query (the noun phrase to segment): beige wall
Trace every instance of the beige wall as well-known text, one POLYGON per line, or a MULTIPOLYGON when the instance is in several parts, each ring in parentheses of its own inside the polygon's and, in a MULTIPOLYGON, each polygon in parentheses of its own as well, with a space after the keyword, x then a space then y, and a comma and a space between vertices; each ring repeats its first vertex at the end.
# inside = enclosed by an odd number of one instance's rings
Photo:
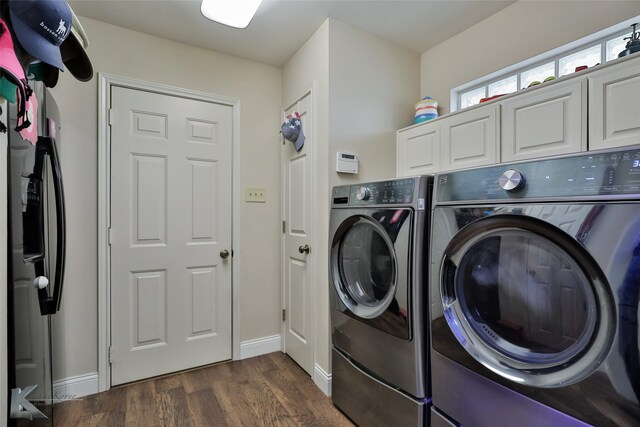
MULTIPOLYGON (((395 177, 396 130, 411 124, 414 114, 414 106, 419 88, 420 58, 418 54, 356 29, 338 21, 331 20, 329 34, 329 159, 325 166, 328 170, 329 190, 334 186, 395 177), (359 157, 359 171, 357 175, 336 173, 335 168, 336 154, 339 150, 354 153, 359 157)), ((329 332, 325 343, 328 354, 331 348, 329 332)), ((327 228, 324 234, 329 237, 327 228)), ((327 263, 324 271, 328 271, 327 263)))
POLYGON ((328 163, 329 141, 329 20, 326 20, 313 35, 287 62, 283 68, 283 109, 296 100, 302 93, 304 89, 313 83, 313 102, 315 126, 314 141, 316 145, 314 151, 316 168, 315 179, 318 197, 316 201, 316 241, 312 243, 316 250, 316 276, 314 281, 315 291, 316 309, 314 337, 314 362, 327 372, 330 372, 328 298, 328 240, 329 194, 327 169, 323 166, 328 163))
POLYGON ((421 54, 421 96, 430 95, 439 102, 441 115, 449 111, 450 89, 576 40, 640 14, 640 0, 620 1, 525 1, 521 0, 452 38, 421 54))
POLYGON ((395 130, 410 124, 413 117, 413 108, 419 88, 419 55, 329 18, 313 36, 286 64, 283 71, 283 100, 290 103, 310 82, 315 82, 316 151, 318 158, 317 190, 320 195, 317 216, 318 276, 315 281, 317 302, 315 353, 315 363, 330 373, 330 347, 328 256, 328 225, 331 187, 340 184, 395 176, 395 130), (357 153, 360 160, 360 173, 356 175, 340 175, 335 172, 335 158, 337 150, 357 153))
POLYGON ((396 131, 411 124, 415 113, 414 105, 418 100, 420 72, 420 58, 418 54, 351 27, 332 19, 330 30, 330 129, 329 178, 330 186, 395 177, 396 131), (335 173, 335 160, 337 151, 348 151, 357 154, 359 159, 359 171, 357 175, 335 173))
MULTIPOLYGON (((234 279, 240 288, 240 341, 280 334, 280 291, 279 248, 280 186, 278 127, 282 94, 280 69, 212 52, 128 30, 82 17, 82 22, 91 42, 88 52, 92 59, 95 71, 241 99, 241 187, 252 186, 266 187, 267 204, 241 204, 240 212, 233 219, 240 222, 240 250, 234 254, 242 265, 240 275, 234 279)), ((97 371, 97 192, 98 78, 82 84, 64 73, 53 92, 62 113, 64 142, 60 145, 67 206, 68 240, 67 270, 62 310, 56 317, 55 379, 63 378, 97 371)))

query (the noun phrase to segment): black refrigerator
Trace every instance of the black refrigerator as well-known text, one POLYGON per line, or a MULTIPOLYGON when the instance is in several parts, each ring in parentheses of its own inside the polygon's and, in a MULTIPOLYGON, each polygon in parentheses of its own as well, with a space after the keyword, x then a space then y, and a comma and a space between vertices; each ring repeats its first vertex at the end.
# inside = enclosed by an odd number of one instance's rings
POLYGON ((65 226, 64 195, 57 146, 60 142, 60 120, 58 109, 52 96, 40 82, 29 81, 38 105, 35 125, 38 130, 37 142, 33 144, 23 138, 13 130, 16 126, 16 104, 9 105, 8 134, 8 301, 9 399, 9 426, 52 426, 54 421, 54 406, 56 399, 53 383, 52 349, 57 345, 52 340, 52 317, 60 310, 65 264, 65 226))

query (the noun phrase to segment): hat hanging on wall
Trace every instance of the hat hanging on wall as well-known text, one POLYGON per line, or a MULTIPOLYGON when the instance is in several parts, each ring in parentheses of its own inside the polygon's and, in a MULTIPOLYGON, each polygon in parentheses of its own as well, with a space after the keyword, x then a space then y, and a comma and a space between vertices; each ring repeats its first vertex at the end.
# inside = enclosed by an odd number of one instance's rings
POLYGON ((73 18, 73 22, 71 32, 65 41, 61 44, 60 49, 63 61, 65 66, 74 77, 79 81, 86 82, 92 79, 93 75, 93 69, 91 61, 86 51, 89 45, 89 42, 86 33, 79 20, 72 9, 70 8, 73 18))
MULTIPOLYGON (((32 94, 31 88, 28 86, 24 71, 16 55, 12 36, 4 20, 0 18, 0 96, 17 105, 17 115, 18 121, 15 130, 20 131, 32 125, 27 114, 27 102, 32 94)), ((0 122, 0 131, 6 131, 6 126, 0 122)))
POLYGON ((17 91, 21 85, 24 93, 23 81, 26 81, 24 70, 15 53, 13 40, 10 32, 4 20, 0 18, 0 74, 3 79, 0 95, 12 103, 17 101, 17 91))
POLYGON ((65 0, 9 0, 8 3, 11 21, 17 39, 21 46, 33 57, 62 70, 64 66, 60 50, 60 46, 68 36, 71 31, 72 24, 72 12, 65 0))
POLYGON ((57 68, 51 65, 41 61, 35 61, 28 65, 27 74, 28 72, 27 78, 30 80, 42 81, 46 87, 51 88, 55 87, 57 84, 60 70, 57 68))
POLYGON ((294 143, 295 151, 300 151, 303 146, 305 141, 305 137, 302 128, 302 124, 299 112, 295 112, 287 116, 282 124, 281 131, 285 139, 286 139, 294 143))

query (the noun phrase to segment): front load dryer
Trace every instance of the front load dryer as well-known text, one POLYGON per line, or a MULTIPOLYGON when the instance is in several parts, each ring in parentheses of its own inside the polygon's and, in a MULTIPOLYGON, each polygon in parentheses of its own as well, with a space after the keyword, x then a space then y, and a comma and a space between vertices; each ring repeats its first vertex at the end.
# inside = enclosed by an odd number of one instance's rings
POLYGON ((432 294, 431 320, 433 413, 466 426, 482 427, 505 426, 533 427, 546 426, 640 426, 640 354, 639 339, 640 261, 640 147, 611 150, 440 174, 436 179, 432 225, 432 294))

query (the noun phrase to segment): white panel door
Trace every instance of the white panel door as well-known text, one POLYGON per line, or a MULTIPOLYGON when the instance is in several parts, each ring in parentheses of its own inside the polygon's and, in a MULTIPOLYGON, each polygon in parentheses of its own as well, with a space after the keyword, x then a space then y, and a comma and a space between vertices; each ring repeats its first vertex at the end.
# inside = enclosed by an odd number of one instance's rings
POLYGON ((589 149, 594 150, 629 145, 637 145, 640 141, 640 57, 594 73, 589 76, 589 149))
POLYGON ((300 113, 305 140, 305 144, 300 151, 295 151, 294 144, 284 139, 284 233, 284 278, 285 282, 284 351, 311 375, 313 371, 313 343, 311 338, 313 330, 312 304, 313 298, 310 286, 312 278, 309 273, 309 263, 314 246, 311 241, 311 206, 314 195, 312 190, 311 157, 313 138, 312 96, 310 91, 284 114, 291 114, 296 111, 300 113), (308 253, 304 251, 305 245, 310 248, 308 253))
POLYGON ((212 363, 231 358, 231 256, 225 257, 224 251, 231 252, 231 215, 232 107, 113 86, 111 112, 111 333, 112 386, 119 384, 212 363))

